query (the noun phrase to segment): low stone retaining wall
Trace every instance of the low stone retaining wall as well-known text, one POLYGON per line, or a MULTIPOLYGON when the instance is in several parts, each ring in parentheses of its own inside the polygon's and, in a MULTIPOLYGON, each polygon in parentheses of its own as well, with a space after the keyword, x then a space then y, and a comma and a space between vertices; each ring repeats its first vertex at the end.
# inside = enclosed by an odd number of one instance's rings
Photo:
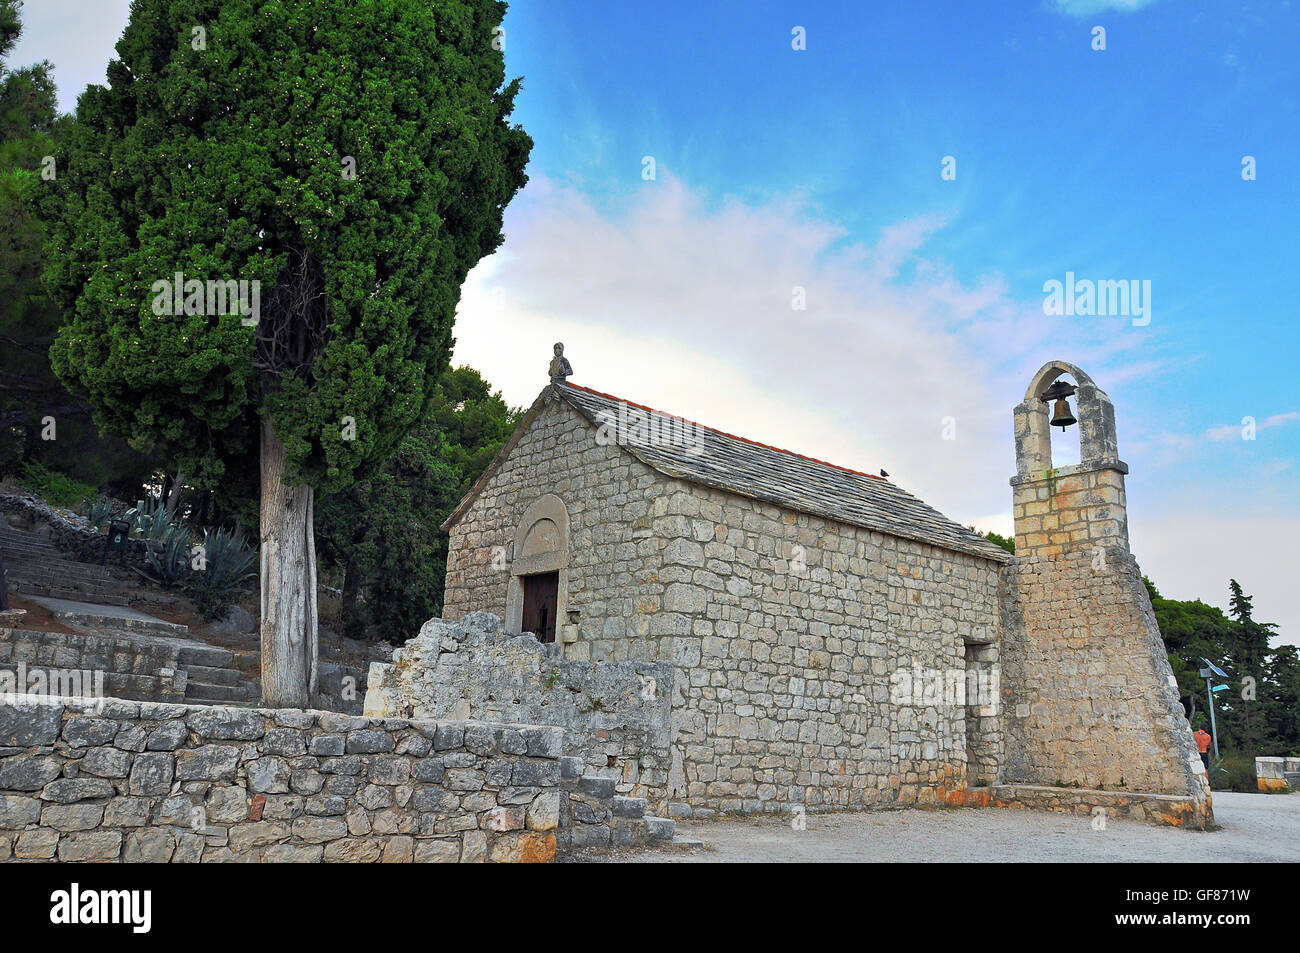
MULTIPOLYGON (((545 862, 553 859, 558 843, 609 843, 619 831, 614 793, 583 782, 576 763, 562 776, 562 728, 548 726, 366 718, 319 711, 245 709, 86 699, 31 699, 0 699, 0 860, 191 862, 254 861, 291 862, 545 862)), ((623 828, 626 837, 645 836, 645 820, 623 828)))
POLYGON ((1185 796, 1121 792, 1018 784, 967 789, 964 800, 966 805, 1040 809, 1063 813, 1098 816, 1098 809, 1103 809, 1107 819, 1124 818, 1167 825, 1203 829, 1213 823, 1209 799, 1202 800, 1185 796))
POLYGON ((1262 792, 1277 792, 1295 789, 1300 778, 1300 758, 1270 757, 1256 757, 1255 762, 1258 789, 1262 792))
POLYGON ((394 652, 392 664, 372 663, 365 712, 371 716, 468 719, 551 724, 565 728, 565 754, 583 759, 585 775, 611 778, 619 795, 646 798, 655 814, 666 810, 673 675, 672 665, 658 662, 594 662, 563 659, 559 644, 541 644, 534 636, 504 634, 499 616, 477 611, 456 622, 434 619, 425 624, 418 635, 394 652))
POLYGON ((0 693, 71 694, 60 687, 61 680, 78 674, 86 683, 83 691, 76 693, 174 703, 183 703, 188 676, 179 661, 179 647, 163 642, 146 642, 92 635, 75 635, 0 627, 0 693), (45 680, 44 685, 32 682, 39 677, 45 680), (12 685, 4 676, 12 676, 12 685))
MULTIPOLYGON (((15 514, 30 525, 40 524, 48 527, 50 542, 57 548, 77 560, 97 562, 104 553, 108 535, 89 525, 79 517, 74 521, 47 504, 36 495, 26 492, 0 492, 0 514, 15 514)), ((129 538, 122 563, 146 571, 151 567, 148 558, 148 542, 140 538, 129 538)), ((118 564, 118 556, 114 555, 110 563, 114 565, 118 564)))

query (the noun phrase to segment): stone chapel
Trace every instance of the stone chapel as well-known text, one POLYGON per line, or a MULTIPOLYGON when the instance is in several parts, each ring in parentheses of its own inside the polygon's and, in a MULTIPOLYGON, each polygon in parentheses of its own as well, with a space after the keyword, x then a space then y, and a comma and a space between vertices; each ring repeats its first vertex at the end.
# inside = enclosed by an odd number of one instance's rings
POLYGON ((1083 813, 1099 810, 1198 828, 1212 822, 1209 790, 1128 538, 1124 479, 1110 398, 1079 367, 1053 360, 1035 375, 1014 413, 1016 472, 1011 479, 1016 543, 1014 556, 934 509, 881 475, 858 472, 720 431, 569 382, 571 368, 558 344, 550 380, 502 450, 444 524, 450 535, 444 621, 486 611, 503 618, 501 639, 524 649, 485 649, 472 668, 438 683, 455 701, 411 703, 400 678, 387 677, 388 710, 429 716, 482 714, 557 719, 575 736, 573 748, 606 765, 592 738, 606 742, 609 770, 624 786, 683 817, 693 812, 859 809, 924 804, 1024 804, 1083 813), (659 672, 662 708, 634 715, 637 680, 627 679, 626 702, 575 707, 545 700, 574 671, 598 671, 659 672), (1061 394, 1071 424, 1070 396, 1078 401, 1079 464, 1052 468, 1048 417, 1061 394), (614 745, 635 718, 650 719, 632 751, 614 745), (534 709, 519 709, 528 680, 534 709), (536 660, 520 667, 516 651, 532 652, 536 660), (508 669, 514 689, 496 690, 508 669), (474 681, 494 688, 472 695, 474 681))

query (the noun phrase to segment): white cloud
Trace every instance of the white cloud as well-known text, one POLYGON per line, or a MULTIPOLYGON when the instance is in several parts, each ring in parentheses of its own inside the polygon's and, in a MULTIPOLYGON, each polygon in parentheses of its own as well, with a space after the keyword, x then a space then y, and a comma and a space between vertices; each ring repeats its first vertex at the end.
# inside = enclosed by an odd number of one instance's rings
MULTIPOLYGON (((1232 424, 1211 428, 1205 432, 1205 437, 1212 441, 1243 439, 1243 433, 1247 425, 1244 419, 1241 424, 1232 424)), ((1276 414, 1255 423, 1255 432, 1270 429, 1300 420, 1300 412, 1293 411, 1276 414)))
MULTIPOLYGON (((852 242, 840 227, 810 214, 798 198, 778 197, 765 204, 707 203, 680 182, 663 175, 625 209, 601 211, 580 194, 536 175, 507 213, 507 245, 471 273, 462 297, 454 360, 477 367, 514 404, 529 404, 544 386, 553 342, 563 340, 579 383, 750 438, 868 472, 888 469, 891 479, 963 523, 1010 536, 1011 413, 1032 374, 1048 359, 1063 358, 1086 368, 1103 386, 1169 371, 1151 359, 1149 331, 1125 339, 1104 323, 1044 321, 1039 300, 1015 301, 997 276, 963 284, 945 263, 924 255, 927 239, 948 222, 923 216, 884 230, 873 243, 852 242), (791 310, 791 288, 807 289, 808 311, 791 310), (957 441, 942 440, 942 417, 955 417, 957 441)), ((1216 598, 1233 574, 1256 595, 1262 619, 1286 623, 1294 639, 1300 630, 1286 613, 1295 559, 1284 540, 1300 538, 1299 519, 1278 500, 1257 499, 1256 514, 1274 510, 1274 516, 1240 515, 1232 494, 1197 486, 1201 494, 1172 505, 1156 452, 1131 455, 1121 428, 1121 455, 1136 468, 1130 487, 1130 529, 1144 570, 1172 597, 1216 598), (1241 540, 1236 547, 1206 546, 1205 540, 1241 540)), ((1121 420, 1140 411, 1121 407, 1121 420)))
POLYGON ((1235 577, 1254 600, 1254 616, 1258 621, 1279 623, 1281 638, 1273 644, 1300 644, 1300 608, 1293 596, 1296 567, 1300 564, 1300 518, 1287 514, 1239 514, 1230 509, 1208 513, 1186 510, 1153 515, 1132 527, 1132 546, 1143 571, 1154 581, 1165 598, 1198 599, 1227 610, 1229 580, 1235 577))
POLYGON ((1012 301, 999 276, 964 284, 945 263, 922 254, 928 238, 949 222, 924 215, 886 228, 873 243, 854 241, 836 224, 810 214, 798 196, 780 196, 757 206, 732 200, 710 205, 679 181, 661 174, 626 209, 602 212, 577 192, 536 176, 507 213, 507 246, 473 272, 465 288, 457 328, 456 360, 478 367, 515 404, 529 403, 543 386, 552 342, 564 339, 577 382, 758 440, 871 473, 883 468, 901 485, 963 522, 1010 509, 1007 479, 1014 470, 1010 415, 1032 373, 1051 357, 1119 366, 1113 330, 1096 323, 1062 328, 1044 320, 1040 301, 1012 301), (793 288, 806 289, 807 311, 792 310, 793 288), (956 440, 943 440, 944 417, 954 417, 956 440))
POLYGON ((1098 13, 1111 11, 1124 12, 1134 12, 1156 1, 1154 0, 1053 0, 1052 5, 1056 11, 1079 17, 1088 16, 1098 13))

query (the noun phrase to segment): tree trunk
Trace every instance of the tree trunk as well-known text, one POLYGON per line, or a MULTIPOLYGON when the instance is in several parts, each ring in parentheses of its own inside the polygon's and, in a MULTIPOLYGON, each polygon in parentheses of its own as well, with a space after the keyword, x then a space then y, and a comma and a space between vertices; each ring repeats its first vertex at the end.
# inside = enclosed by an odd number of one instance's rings
POLYGON ((349 624, 355 617, 357 598, 359 589, 360 575, 355 557, 348 557, 345 569, 344 581, 341 594, 341 608, 340 617, 343 624, 343 632, 350 637, 354 637, 355 633, 350 631, 349 624))
POLYGON ((269 421, 263 421, 261 435, 260 565, 261 589, 262 704, 267 707, 309 708, 317 690, 317 598, 313 522, 313 489, 307 485, 289 487, 284 484, 285 452, 269 421))

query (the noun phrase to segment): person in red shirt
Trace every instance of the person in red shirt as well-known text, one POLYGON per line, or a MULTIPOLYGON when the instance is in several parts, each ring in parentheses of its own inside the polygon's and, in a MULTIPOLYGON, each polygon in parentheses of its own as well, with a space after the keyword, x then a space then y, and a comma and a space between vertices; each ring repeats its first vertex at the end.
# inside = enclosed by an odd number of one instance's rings
POLYGON ((1211 735, 1205 731, 1203 727, 1198 727, 1193 735, 1198 747, 1202 761, 1208 772, 1209 764, 1209 751, 1212 741, 1211 735))

